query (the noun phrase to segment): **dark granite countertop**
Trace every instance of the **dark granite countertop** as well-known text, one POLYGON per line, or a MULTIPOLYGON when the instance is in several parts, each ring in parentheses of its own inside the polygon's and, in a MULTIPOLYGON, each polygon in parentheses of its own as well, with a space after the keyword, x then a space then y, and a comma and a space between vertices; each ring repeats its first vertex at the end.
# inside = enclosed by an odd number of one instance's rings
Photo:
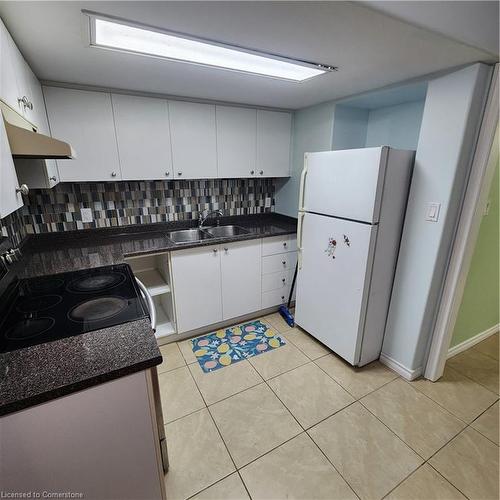
POLYGON ((158 365, 163 361, 148 319, 143 319, 112 327, 0 354, 0 415, 11 413, 105 382, 158 365))
MULTIPOLYGON (((186 249, 196 247, 290 234, 296 233, 297 219, 277 214, 266 214, 262 215, 221 217, 220 225, 229 224, 238 225, 247 229, 250 233, 226 238, 212 238, 188 244, 175 244, 167 238, 166 232, 197 226, 197 221, 163 223, 117 228, 94 229, 37 235, 31 236, 23 247, 24 258, 18 267, 18 276, 27 277, 45 275, 122 263, 126 257, 186 249)), ((210 226, 210 220, 205 224, 210 226)))
MULTIPOLYGON (((148 320, 144 319, 14 351, 0 354, 0 415, 11 413, 160 364, 162 358, 148 320)), ((23 246, 23 258, 11 270, 10 274, 15 274, 22 278, 53 274, 122 263, 126 257, 245 240, 296 233, 296 219, 276 214, 261 215, 221 218, 221 224, 234 224, 246 228, 250 233, 228 238, 212 238, 198 243, 177 245, 166 238, 166 232, 196 226, 196 221, 164 223, 118 228, 107 228, 38 235, 29 237, 23 246)))

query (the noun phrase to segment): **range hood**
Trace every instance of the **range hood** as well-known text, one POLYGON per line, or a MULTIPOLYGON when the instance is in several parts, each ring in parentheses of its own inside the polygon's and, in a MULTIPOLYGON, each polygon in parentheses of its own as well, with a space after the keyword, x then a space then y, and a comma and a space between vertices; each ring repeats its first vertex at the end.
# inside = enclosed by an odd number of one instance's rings
POLYGON ((29 159, 71 159, 77 156, 70 144, 37 132, 37 129, 28 121, 0 100, 0 111, 3 118, 8 139, 12 155, 14 159, 20 158, 29 159))

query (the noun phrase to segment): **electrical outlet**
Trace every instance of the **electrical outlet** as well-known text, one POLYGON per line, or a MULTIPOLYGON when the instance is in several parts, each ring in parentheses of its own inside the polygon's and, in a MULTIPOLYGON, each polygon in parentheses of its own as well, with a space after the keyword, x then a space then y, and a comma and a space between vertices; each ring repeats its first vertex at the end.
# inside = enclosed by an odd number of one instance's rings
POLYGON ((80 210, 81 214, 81 218, 82 222, 86 223, 93 222, 93 218, 92 209, 88 208, 83 208, 80 210))

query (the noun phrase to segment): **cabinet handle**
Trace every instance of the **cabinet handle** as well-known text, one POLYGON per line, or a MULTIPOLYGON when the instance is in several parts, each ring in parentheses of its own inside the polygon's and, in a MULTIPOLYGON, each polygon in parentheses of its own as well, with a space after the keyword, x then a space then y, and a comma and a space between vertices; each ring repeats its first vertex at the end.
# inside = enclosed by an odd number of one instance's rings
POLYGON ((287 243, 285 241, 283 244, 283 247, 287 248, 285 247, 287 247, 287 243))
POLYGON ((17 188, 16 189, 16 193, 20 193, 23 195, 28 195, 29 193, 29 189, 27 185, 26 184, 22 184, 17 188))
POLYGON ((168 176, 170 175, 170 172, 165 172, 165 175, 168 176))
POLYGON ((215 254, 218 252, 218 249, 214 248, 213 251, 214 255, 215 254))
POLYGON ((117 173, 116 175, 116 172, 113 171, 111 174, 112 177, 116 177, 117 173))
POLYGON ((225 247, 224 250, 227 254, 228 251, 228 248, 225 247))
POLYGON ((18 98, 18 105, 20 106, 22 105, 24 109, 34 110, 33 109, 33 103, 26 97, 28 96, 23 96, 22 98, 18 98))
POLYGON ((285 299, 285 296, 281 296, 282 301, 286 300, 285 299))
POLYGON ((57 180, 57 177, 56 176, 52 176, 48 179, 50 180, 54 182, 58 181, 57 180))
POLYGON ((263 175, 264 171, 262 170, 258 173, 261 175, 263 175))
POLYGON ((182 172, 178 172, 178 176, 182 176, 182 172))
POLYGON ((283 278, 282 279, 283 284, 285 284, 286 280, 287 279, 283 278))
POLYGON ((252 175, 254 175, 255 171, 253 170, 251 170, 250 173, 252 175))
POLYGON ((285 267, 286 265, 286 261, 282 261, 282 263, 285 267))

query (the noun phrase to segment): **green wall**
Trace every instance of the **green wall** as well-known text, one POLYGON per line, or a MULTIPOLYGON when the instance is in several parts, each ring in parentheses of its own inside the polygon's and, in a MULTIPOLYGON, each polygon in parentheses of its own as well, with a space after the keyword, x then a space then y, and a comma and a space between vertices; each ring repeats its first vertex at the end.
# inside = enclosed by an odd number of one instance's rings
POLYGON ((499 323, 499 167, 497 161, 497 166, 489 196, 490 204, 489 214, 483 217, 464 292, 451 343, 452 347, 482 332, 499 323))

